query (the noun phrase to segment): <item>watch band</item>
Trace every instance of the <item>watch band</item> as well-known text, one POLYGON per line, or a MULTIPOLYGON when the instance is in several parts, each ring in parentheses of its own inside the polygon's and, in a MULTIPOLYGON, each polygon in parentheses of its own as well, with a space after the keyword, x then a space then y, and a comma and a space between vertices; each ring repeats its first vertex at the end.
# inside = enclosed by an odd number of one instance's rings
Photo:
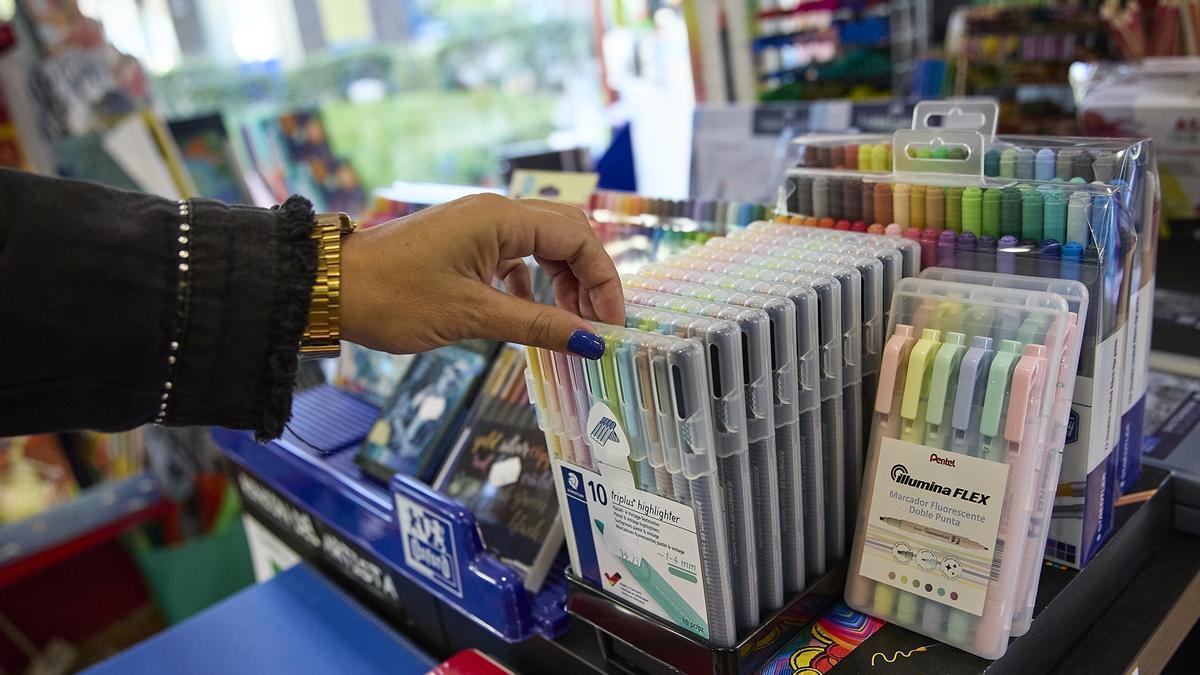
POLYGON ((341 237, 356 230, 357 224, 345 213, 324 213, 316 215, 311 237, 317 241, 317 269, 313 284, 308 321, 300 347, 301 359, 329 358, 340 355, 340 301, 341 267, 340 253, 341 237))

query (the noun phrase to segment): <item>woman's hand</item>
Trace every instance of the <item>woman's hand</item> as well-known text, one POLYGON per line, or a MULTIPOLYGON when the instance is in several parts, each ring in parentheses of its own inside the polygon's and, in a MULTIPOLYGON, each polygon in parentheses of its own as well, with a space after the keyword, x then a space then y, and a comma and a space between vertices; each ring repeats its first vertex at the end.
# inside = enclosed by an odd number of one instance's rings
POLYGON ((513 200, 490 194, 479 194, 432 207, 409 216, 345 236, 342 245, 341 327, 343 338, 374 349, 395 353, 420 352, 472 337, 514 342, 595 358, 603 353, 603 343, 585 319, 624 324, 623 296, 617 270, 579 208, 540 200, 513 200), (553 279, 558 308, 533 302, 530 274, 521 259, 531 254, 553 279), (491 286, 493 278, 503 279, 508 295, 491 286))

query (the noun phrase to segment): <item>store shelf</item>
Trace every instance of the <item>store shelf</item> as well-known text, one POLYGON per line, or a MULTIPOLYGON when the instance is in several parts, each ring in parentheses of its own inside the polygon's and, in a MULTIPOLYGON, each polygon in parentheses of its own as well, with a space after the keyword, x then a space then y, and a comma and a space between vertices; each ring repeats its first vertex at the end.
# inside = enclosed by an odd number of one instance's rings
POLYGON ((426 632, 426 639, 440 643, 447 638, 427 614, 448 611, 458 614, 505 643, 518 642, 536 636, 551 640, 567 629, 565 580, 554 572, 536 595, 526 591, 519 575, 484 549, 471 511, 420 482, 400 475, 386 488, 365 478, 353 461, 354 452, 375 417, 375 407, 328 385, 297 393, 291 436, 265 445, 254 442, 249 433, 220 429, 213 435, 236 465, 244 508, 307 559, 358 587, 398 622, 426 632), (417 555, 414 541, 403 538, 398 503, 404 504, 405 519, 420 518, 422 528, 437 528, 436 546, 417 555))
POLYGON ((163 512, 167 505, 154 477, 148 471, 128 478, 105 482, 87 489, 71 500, 54 506, 30 518, 0 527, 0 588, 66 558, 113 538, 129 528, 153 518, 163 512))

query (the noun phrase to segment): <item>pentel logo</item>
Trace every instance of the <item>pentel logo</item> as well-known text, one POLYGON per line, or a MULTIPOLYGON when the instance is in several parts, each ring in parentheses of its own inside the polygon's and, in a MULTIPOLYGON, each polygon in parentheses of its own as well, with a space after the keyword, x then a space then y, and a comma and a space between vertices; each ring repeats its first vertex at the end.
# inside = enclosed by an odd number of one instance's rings
POLYGON ((945 466, 952 467, 956 466, 954 459, 941 457, 935 453, 931 453, 929 457, 929 463, 936 463, 945 466))
MULTIPOLYGON (((899 484, 922 490, 928 491, 974 503, 986 505, 991 496, 975 491, 971 491, 961 487, 953 487, 941 485, 935 481, 928 481, 915 478, 910 475, 907 467, 902 464, 896 464, 891 469, 890 474, 893 481, 899 484)), ((932 455, 930 461, 934 461, 933 457, 937 455, 932 455)))

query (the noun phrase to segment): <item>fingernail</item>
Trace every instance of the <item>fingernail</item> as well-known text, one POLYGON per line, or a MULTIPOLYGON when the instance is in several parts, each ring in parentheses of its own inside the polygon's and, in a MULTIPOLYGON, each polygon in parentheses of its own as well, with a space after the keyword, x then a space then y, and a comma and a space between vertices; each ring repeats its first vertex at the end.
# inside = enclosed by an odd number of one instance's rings
POLYGON ((604 353, 605 347, 605 343, 603 338, 587 330, 580 329, 575 331, 570 337, 567 344, 568 351, 585 358, 596 360, 600 358, 604 353))

